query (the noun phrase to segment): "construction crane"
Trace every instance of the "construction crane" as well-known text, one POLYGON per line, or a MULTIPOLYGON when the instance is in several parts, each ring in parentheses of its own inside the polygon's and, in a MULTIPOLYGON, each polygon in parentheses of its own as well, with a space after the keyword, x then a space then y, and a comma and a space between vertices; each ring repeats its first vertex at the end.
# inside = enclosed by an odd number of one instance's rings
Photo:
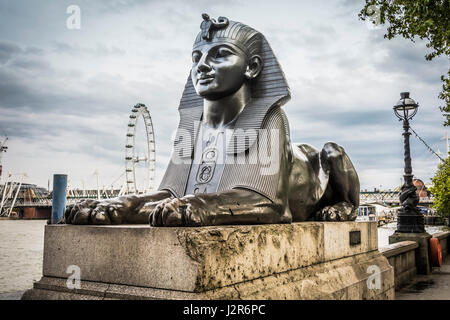
POLYGON ((6 138, 2 141, 0 143, 0 180, 1 182, 2 170, 2 156, 3 152, 6 152, 8 148, 6 145, 6 143, 8 139, 7 135, 6 138))

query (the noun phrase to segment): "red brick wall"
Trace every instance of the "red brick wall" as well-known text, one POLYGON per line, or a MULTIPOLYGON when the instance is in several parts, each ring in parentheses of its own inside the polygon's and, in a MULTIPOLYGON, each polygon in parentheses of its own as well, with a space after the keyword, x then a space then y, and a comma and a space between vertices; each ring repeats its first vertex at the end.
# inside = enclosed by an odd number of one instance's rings
POLYGON ((51 217, 51 207, 25 207, 23 210, 23 218, 26 219, 50 219, 51 217))

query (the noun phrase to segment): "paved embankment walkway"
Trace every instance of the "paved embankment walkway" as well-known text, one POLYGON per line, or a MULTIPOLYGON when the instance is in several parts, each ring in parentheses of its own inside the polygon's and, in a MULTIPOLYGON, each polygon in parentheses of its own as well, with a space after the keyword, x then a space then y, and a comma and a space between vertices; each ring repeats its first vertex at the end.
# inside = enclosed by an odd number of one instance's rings
POLYGON ((417 275, 414 279, 413 283, 396 292, 396 300, 450 300, 450 254, 443 263, 442 268, 433 268, 433 273, 429 275, 417 275))

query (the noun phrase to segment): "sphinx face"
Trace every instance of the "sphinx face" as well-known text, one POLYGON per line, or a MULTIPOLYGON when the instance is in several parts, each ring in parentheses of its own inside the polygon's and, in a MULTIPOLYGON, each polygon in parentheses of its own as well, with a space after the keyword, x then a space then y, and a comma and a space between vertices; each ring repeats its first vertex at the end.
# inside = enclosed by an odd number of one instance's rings
POLYGON ((222 98, 231 94, 239 90, 246 80, 245 74, 248 66, 248 60, 246 54, 237 47, 232 44, 226 43, 212 43, 201 46, 192 52, 193 65, 191 71, 191 78, 197 94, 207 99, 213 100, 222 98))

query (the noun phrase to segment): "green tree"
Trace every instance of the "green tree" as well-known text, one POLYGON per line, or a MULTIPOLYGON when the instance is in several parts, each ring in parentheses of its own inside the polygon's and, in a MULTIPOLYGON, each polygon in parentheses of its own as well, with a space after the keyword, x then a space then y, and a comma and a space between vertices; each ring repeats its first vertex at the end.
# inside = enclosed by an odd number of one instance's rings
MULTIPOLYGON (((442 55, 450 56, 450 0, 366 0, 366 4, 359 14, 359 19, 364 20, 368 19, 375 24, 383 24, 388 23, 387 32, 383 37, 391 39, 397 36, 401 36, 414 42, 416 38, 429 40, 426 45, 432 51, 425 55, 426 60, 431 60, 436 57, 442 55)), ((442 75, 441 79, 443 83, 439 98, 443 100, 445 106, 439 106, 445 118, 444 126, 450 126, 450 68, 446 75, 442 75)))
POLYGON ((449 217, 450 213, 450 155, 439 166, 435 176, 432 179, 433 186, 430 188, 430 192, 434 195, 434 202, 432 207, 436 209, 437 213, 443 217, 449 217))

